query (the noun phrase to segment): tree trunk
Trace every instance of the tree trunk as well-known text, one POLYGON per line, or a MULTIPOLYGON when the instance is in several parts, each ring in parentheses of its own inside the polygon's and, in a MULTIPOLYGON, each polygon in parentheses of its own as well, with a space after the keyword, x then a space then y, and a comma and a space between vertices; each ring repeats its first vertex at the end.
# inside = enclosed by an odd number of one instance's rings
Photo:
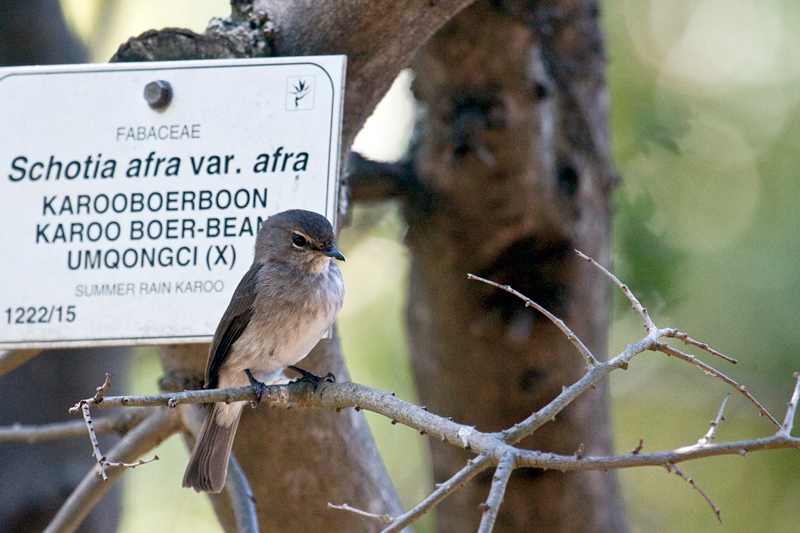
MULTIPOLYGON (((238 23, 245 32, 217 31, 199 35, 175 29, 147 33, 122 45, 112 61, 246 57, 261 49, 252 43, 262 40, 270 46, 265 55, 347 54, 348 60, 342 143, 343 157, 348 154, 354 137, 390 85, 426 39, 469 0, 448 0, 436 4, 414 0, 392 3, 375 2, 363 3, 338 0, 323 2, 317 1, 235 2, 230 23, 238 23)), ((327 503, 347 504, 373 513, 395 515, 402 511, 361 413, 317 411, 297 412, 263 409, 245 409, 233 449, 251 484, 256 501, 261 531, 378 531, 384 527, 373 520, 365 520, 351 513, 327 509, 327 503)), ((182 383, 187 380, 199 382, 208 349, 205 345, 167 346, 159 350, 166 375, 182 383)), ((303 367, 320 374, 332 371, 340 379, 347 379, 338 341, 322 341, 303 362, 303 367)), ((225 495, 211 498, 226 531, 236 530, 225 495)))
MULTIPOLYGON (((413 157, 414 184, 407 205, 411 262, 408 325, 413 368, 422 402, 432 411, 487 432, 509 428, 546 404, 584 373, 584 362, 561 332, 542 316, 505 292, 466 279, 469 272, 513 287, 564 319, 598 358, 605 358, 608 321, 607 283, 603 276, 577 259, 575 247, 607 265, 609 261, 609 193, 615 177, 610 165, 603 45, 596 2, 565 0, 539 4, 481 0, 455 17, 427 43, 412 64, 416 76, 412 88, 423 110, 413 157)), ((614 474, 518 470, 511 478, 495 528, 496 532, 626 531, 614 474)), ((604 455, 612 453, 605 385, 566 409, 557 419, 523 442, 525 447, 564 454, 573 454, 582 446, 586 455, 604 455)), ((475 531, 480 520, 479 504, 485 500, 492 479, 491 470, 447 499, 437 510, 440 532, 475 531)), ((442 482, 464 466, 470 455, 450 445, 432 441, 435 481, 442 482)))

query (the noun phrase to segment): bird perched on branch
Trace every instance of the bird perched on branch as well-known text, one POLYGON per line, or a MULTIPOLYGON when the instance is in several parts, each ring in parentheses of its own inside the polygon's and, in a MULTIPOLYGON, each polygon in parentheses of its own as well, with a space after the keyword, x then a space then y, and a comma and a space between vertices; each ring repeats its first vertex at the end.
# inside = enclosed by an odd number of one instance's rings
MULTIPOLYGON (((345 260, 336 248, 333 228, 326 218, 318 214, 302 210, 290 210, 268 217, 257 235, 253 264, 238 285, 215 333, 210 349, 206 368, 204 388, 208 389, 244 386, 250 383, 256 387, 277 377, 287 367, 303 359, 332 324, 343 302, 344 290, 341 274, 333 259, 345 260)), ((224 486, 232 444, 245 402, 210 404, 187 467, 182 486, 218 494, 224 486)))

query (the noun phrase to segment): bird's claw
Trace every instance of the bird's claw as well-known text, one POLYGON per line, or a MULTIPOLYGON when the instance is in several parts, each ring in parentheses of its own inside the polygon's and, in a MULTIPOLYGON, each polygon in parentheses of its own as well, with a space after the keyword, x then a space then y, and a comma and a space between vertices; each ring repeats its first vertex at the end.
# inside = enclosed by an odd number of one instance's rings
POLYGON ((334 373, 329 372, 324 377, 320 377, 306 370, 300 368, 290 364, 287 368, 291 369, 301 374, 303 376, 295 381, 305 381, 313 383, 316 389, 316 384, 323 382, 333 383, 336 381, 334 373))
POLYGON ((251 406, 255 408, 256 406, 260 404, 262 395, 266 388, 266 385, 254 378, 249 369, 246 369, 245 371, 248 377, 251 387, 252 387, 256 397, 254 402, 251 402, 251 406))

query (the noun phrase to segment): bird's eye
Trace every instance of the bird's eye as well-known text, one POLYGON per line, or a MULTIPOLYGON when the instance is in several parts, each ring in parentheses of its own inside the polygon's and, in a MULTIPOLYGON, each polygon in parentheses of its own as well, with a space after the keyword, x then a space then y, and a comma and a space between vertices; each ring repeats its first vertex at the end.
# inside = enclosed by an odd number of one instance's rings
POLYGON ((292 241, 295 246, 300 248, 304 247, 307 243, 307 239, 303 236, 299 234, 295 233, 292 237, 292 241))

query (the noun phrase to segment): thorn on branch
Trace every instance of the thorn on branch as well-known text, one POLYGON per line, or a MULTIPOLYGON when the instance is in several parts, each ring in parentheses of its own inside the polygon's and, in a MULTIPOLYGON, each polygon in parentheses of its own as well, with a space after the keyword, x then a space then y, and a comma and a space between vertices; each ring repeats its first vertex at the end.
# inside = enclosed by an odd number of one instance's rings
POLYGON ((636 455, 642 451, 643 447, 643 439, 640 438, 639 441, 638 445, 634 448, 632 449, 631 454, 636 455))
POLYGON ((580 442, 578 449, 574 454, 575 459, 578 460, 582 459, 584 455, 584 444, 580 442))

